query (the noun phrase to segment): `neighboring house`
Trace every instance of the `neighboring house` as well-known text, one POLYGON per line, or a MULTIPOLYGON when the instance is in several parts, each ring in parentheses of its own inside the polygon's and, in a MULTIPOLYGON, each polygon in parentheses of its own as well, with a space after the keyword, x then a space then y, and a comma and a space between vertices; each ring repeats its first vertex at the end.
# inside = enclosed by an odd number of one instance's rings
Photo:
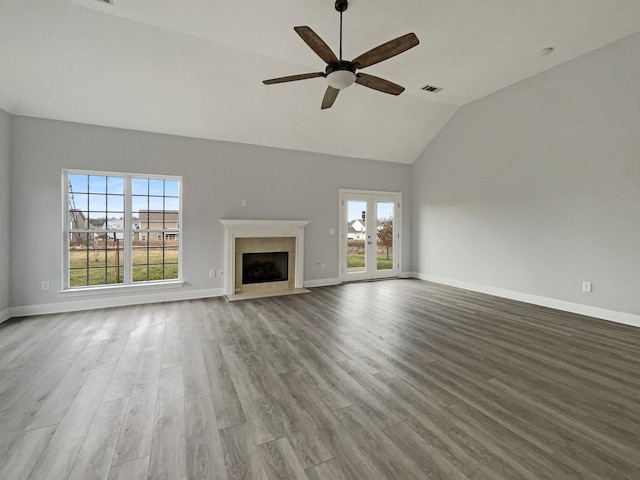
POLYGON ((69 209, 69 229, 86 229, 88 224, 87 219, 83 212, 78 209, 69 209))
MULTIPOLYGON (((69 209, 69 227, 71 230, 76 229, 86 229, 88 224, 87 218, 80 209, 69 209)), ((70 244, 71 246, 81 245, 86 243, 86 237, 84 237, 82 233, 71 233, 70 244)))
MULTIPOLYGON (((133 222, 134 229, 172 229, 179 228, 179 212, 176 210, 140 210, 137 221, 133 222)), ((163 232, 136 232, 134 235, 134 241, 146 242, 149 234, 149 241, 162 241, 163 232)), ((176 240, 177 233, 173 232, 164 232, 164 240, 176 240)))
POLYGON ((350 221, 348 225, 348 229, 347 238, 352 239, 360 240, 365 238, 365 229, 366 229, 364 221, 358 219, 350 221))
MULTIPOLYGON (((104 229, 109 230, 124 230, 124 218, 117 219, 113 218, 111 219, 107 219, 104 224, 104 229)), ((110 240, 123 240, 124 236, 123 232, 119 231, 121 232, 117 232, 106 234, 110 240)))
MULTIPOLYGON (((348 227, 347 238, 357 240, 364 239, 366 234, 366 229, 365 222, 359 219, 349 221, 348 227)), ((378 232, 383 228, 384 224, 383 220, 378 219, 376 228, 378 232)))

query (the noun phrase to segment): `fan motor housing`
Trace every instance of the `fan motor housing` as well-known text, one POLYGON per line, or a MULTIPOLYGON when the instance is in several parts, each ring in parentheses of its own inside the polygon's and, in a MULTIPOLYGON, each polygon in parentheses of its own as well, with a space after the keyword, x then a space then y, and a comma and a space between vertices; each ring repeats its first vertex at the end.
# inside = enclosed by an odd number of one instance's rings
POLYGON ((344 70, 350 71, 355 74, 356 72, 356 66, 351 62, 342 60, 336 63, 332 63, 328 64, 325 70, 325 76, 335 71, 344 70))

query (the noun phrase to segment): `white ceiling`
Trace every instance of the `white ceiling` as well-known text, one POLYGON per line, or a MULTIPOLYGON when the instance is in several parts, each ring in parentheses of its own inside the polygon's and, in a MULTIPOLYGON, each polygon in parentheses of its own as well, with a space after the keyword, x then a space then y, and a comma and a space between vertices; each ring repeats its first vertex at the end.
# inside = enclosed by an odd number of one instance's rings
POLYGON ((338 53, 339 17, 331 0, 115 0, 115 6, 101 4, 98 0, 0 0, 0 106, 10 113, 116 127, 411 164, 456 111, 457 107, 640 30, 640 0, 351 0, 344 18, 344 57, 350 59, 382 43, 412 31, 422 43, 416 48, 365 70, 404 86, 407 90, 397 98, 356 85, 342 92, 331 110, 319 110, 327 81, 321 78, 269 86, 262 85, 262 79, 324 70, 324 64, 294 32, 293 26, 308 25, 338 53), (419 90, 426 83, 445 89, 434 95, 419 90), (552 55, 542 56, 539 51, 548 46, 556 47, 552 55))

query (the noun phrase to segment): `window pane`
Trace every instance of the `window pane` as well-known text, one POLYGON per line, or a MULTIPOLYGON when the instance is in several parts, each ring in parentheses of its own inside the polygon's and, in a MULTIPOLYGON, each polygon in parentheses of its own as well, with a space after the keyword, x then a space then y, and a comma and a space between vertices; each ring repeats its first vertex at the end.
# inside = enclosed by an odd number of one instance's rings
POLYGON ((132 178, 132 195, 148 195, 149 191, 148 190, 148 179, 138 178, 132 178))
POLYGON ((164 243, 165 251, 165 262, 173 263, 178 261, 179 234, 175 232, 165 232, 165 239, 164 243))
POLYGON ((107 189, 108 193, 113 194, 119 194, 124 195, 124 178, 120 177, 107 177, 107 189))
POLYGON ((93 227, 87 227, 89 228, 104 229, 107 219, 107 213, 103 211, 100 212, 89 212, 89 224, 93 227))
POLYGON ((110 242, 108 248, 102 251, 101 253, 105 258, 107 266, 124 266, 124 250, 122 242, 110 242))
POLYGON ((93 245, 90 247, 87 264, 88 267, 102 267, 106 266, 107 256, 103 240, 96 235, 93 241, 93 245))
POLYGON ((347 273, 358 272, 364 272, 366 269, 366 264, 367 260, 366 255, 366 236, 367 202, 358 200, 348 200, 348 207, 347 242, 348 247, 347 252, 347 273))
POLYGON ((148 272, 148 281, 154 281, 163 280, 163 265, 161 264, 151 264, 153 265, 149 265, 148 272))
POLYGON ((179 214, 178 210, 173 210, 175 211, 165 211, 164 218, 164 228, 169 228, 173 229, 178 228, 179 224, 179 214))
POLYGON ((87 269, 69 269, 69 287, 78 287, 87 286, 87 269))
POLYGON ((163 196, 164 194, 164 181, 159 179, 150 179, 149 182, 149 195, 163 196))
POLYGON ((148 240, 148 232, 140 231, 132 231, 133 248, 146 245, 148 240))
POLYGON ((165 209, 177 212, 179 209, 179 198, 165 198, 165 209))
POLYGON ((89 211, 107 211, 107 196, 100 194, 89 194, 89 211))
POLYGON ((394 202, 376 202, 377 215, 376 234, 377 257, 376 270, 388 270, 393 269, 393 245, 394 231, 393 226, 394 206, 394 202))
POLYGON ((79 193, 88 193, 88 175, 76 174, 70 174, 69 177, 69 188, 70 192, 79 193))
POLYGON ((138 225, 138 229, 144 229, 148 228, 148 220, 147 216, 140 213, 136 213, 134 212, 133 222, 137 224, 138 225))
POLYGON ((107 195, 107 206, 109 211, 118 212, 124 214, 124 196, 120 195, 107 195))
POLYGON ((134 213, 143 210, 147 210, 148 208, 148 197, 146 196, 133 196, 132 199, 132 209, 134 213))
POLYGON ((107 184, 105 176, 89 176, 89 193, 106 193, 106 186, 107 184))
POLYGON ((164 207, 163 202, 163 197, 149 197, 149 210, 158 211, 162 211, 164 207))
POLYGON ((175 180, 165 180, 165 196, 178 197, 179 195, 179 182, 175 180))
POLYGON ((69 195, 68 201, 69 205, 68 206, 69 210, 77 210, 88 211, 88 194, 83 194, 73 193, 69 195))
POLYGON ((147 281, 148 276, 147 273, 147 265, 142 265, 144 266, 134 266, 133 269, 133 281, 136 282, 147 281))
POLYGON ((136 246, 132 249, 133 265, 145 265, 149 263, 148 258, 150 245, 149 244, 149 240, 147 237, 147 241, 141 242, 141 245, 136 246))
MULTIPOLYGON (((107 219, 108 217, 107 225, 108 229, 113 230, 124 230, 125 226, 125 223, 121 212, 107 212, 107 219)), ((118 233, 118 238, 123 239, 122 233, 118 233)))
POLYGON ((136 219, 139 224, 141 229, 148 229, 150 224, 149 211, 145 209, 134 213, 136 219))
POLYGON ((89 228, 88 218, 88 214, 86 211, 72 210, 68 212, 68 221, 69 229, 85 229, 89 228))
POLYGON ((178 264, 165 264, 164 267, 164 279, 167 280, 173 279, 177 279, 179 278, 178 273, 179 275, 178 264))
POLYGON ((165 233, 164 258, 164 279, 177 279, 179 271, 178 265, 179 261, 179 235, 175 233, 169 233, 165 233))

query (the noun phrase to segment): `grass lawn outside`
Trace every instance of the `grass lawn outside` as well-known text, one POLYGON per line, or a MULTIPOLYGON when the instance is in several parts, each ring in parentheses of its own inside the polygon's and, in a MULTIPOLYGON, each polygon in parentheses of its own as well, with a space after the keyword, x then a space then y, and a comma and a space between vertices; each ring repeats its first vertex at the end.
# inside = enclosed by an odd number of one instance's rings
MULTIPOLYGON (((365 268, 365 253, 348 253, 347 258, 347 265, 348 269, 357 268, 365 268)), ((388 270, 393 269, 393 261, 391 253, 388 260, 386 257, 386 253, 378 253, 377 258, 377 270, 388 270)))
MULTIPOLYGON (((89 250, 89 258, 86 249, 77 250, 73 249, 69 251, 69 286, 73 287, 98 285, 119 284, 124 282, 124 254, 121 248, 118 257, 116 249, 89 250)), ((178 246, 165 246, 163 260, 163 248, 133 247, 133 282, 152 281, 178 278, 178 246)))

